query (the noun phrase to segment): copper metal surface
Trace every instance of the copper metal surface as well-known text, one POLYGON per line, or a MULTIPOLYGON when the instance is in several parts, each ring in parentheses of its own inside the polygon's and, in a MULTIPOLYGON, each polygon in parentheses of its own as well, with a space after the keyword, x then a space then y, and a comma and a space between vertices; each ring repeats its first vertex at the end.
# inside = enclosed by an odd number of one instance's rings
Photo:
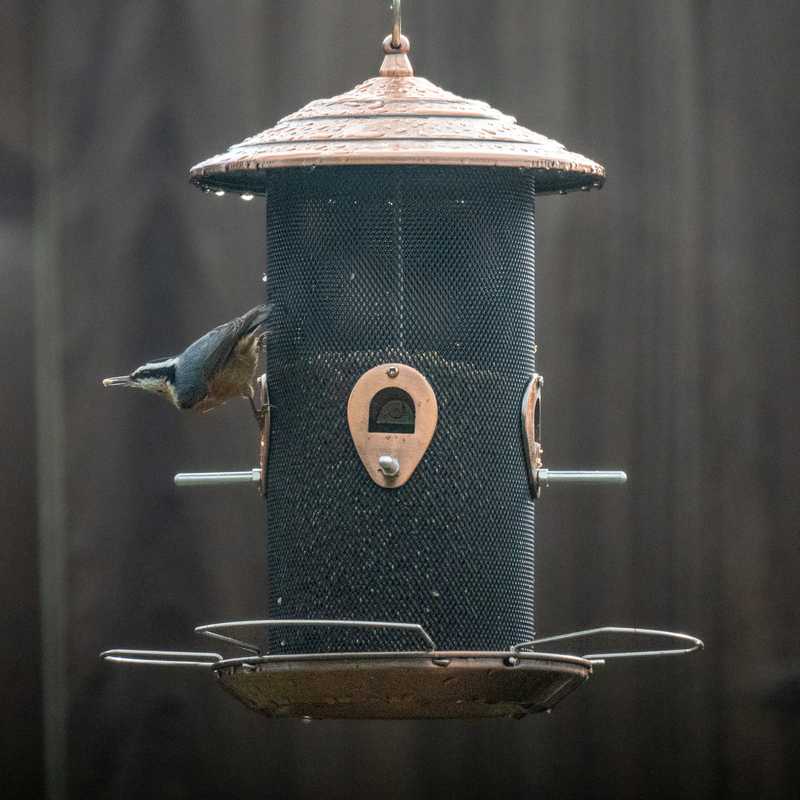
POLYGON ((539 497, 541 493, 541 487, 537 472, 543 467, 543 449, 541 443, 541 402, 543 382, 543 377, 538 374, 534 374, 524 394, 521 409, 522 436, 525 459, 531 494, 534 499, 539 497))
POLYGON ((269 441, 271 426, 271 415, 266 372, 258 378, 256 385, 256 406, 259 417, 259 446, 260 490, 263 496, 267 495, 267 474, 269 441))
POLYGON ((601 187, 606 172, 601 165, 581 155, 567 151, 561 144, 517 124, 515 119, 480 101, 467 99, 444 90, 425 79, 414 76, 408 56, 409 40, 401 35, 401 48, 393 48, 391 35, 384 40, 384 59, 379 76, 366 81, 348 92, 332 98, 316 100, 280 120, 277 125, 232 146, 226 153, 209 158, 190 169, 191 181, 205 189, 260 193, 264 191, 264 170, 285 167, 311 167, 348 164, 475 165, 530 168, 536 170, 536 194, 601 187))
POLYGON ((373 481, 384 488, 398 488, 408 481, 429 446, 435 430, 438 418, 438 406, 435 394, 427 379, 415 369, 404 364, 387 364, 379 365, 365 372, 355 384, 349 397, 347 411, 349 429, 361 461, 373 481), (415 410, 415 433, 389 433, 369 432, 368 427, 371 401, 380 390, 396 388, 407 393, 413 399, 415 410), (399 463, 399 472, 394 476, 386 476, 378 466, 378 460, 383 454, 395 457, 399 463))
POLYGON ((585 681, 591 673, 591 663, 580 659, 567 657, 538 658, 525 656, 511 667, 508 653, 437 654, 435 659, 428 655, 409 656, 400 654, 379 658, 336 657, 316 660, 306 660, 288 657, 281 660, 241 660, 237 663, 224 662, 213 667, 221 686, 250 708, 271 717, 305 717, 320 719, 500 718, 517 718, 550 709, 585 681))

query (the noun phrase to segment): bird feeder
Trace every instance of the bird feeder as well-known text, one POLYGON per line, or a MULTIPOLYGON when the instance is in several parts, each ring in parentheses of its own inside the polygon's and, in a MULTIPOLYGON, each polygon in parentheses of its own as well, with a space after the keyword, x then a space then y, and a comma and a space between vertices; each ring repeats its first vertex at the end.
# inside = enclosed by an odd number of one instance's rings
POLYGON ((212 669, 221 685, 250 706, 270 716, 373 718, 517 716, 550 708, 588 677, 596 663, 642 651, 570 655, 542 652, 542 643, 608 631, 678 637, 682 645, 645 654, 689 652, 702 645, 694 636, 610 627, 537 640, 534 612, 534 515, 543 488, 552 483, 624 483, 622 471, 556 470, 543 466, 541 442, 542 377, 536 373, 534 236, 536 198, 549 194, 601 188, 606 174, 601 165, 517 124, 515 119, 482 102, 462 98, 414 75, 397 14, 378 75, 334 98, 315 100, 268 129, 191 168, 191 182, 208 193, 266 199, 266 296, 274 308, 267 339, 267 371, 260 383, 264 413, 259 466, 239 473, 181 474, 177 484, 254 482, 266 497, 266 618, 201 625, 197 631, 238 650, 240 654, 116 650, 104 655, 113 660, 203 666, 212 669))

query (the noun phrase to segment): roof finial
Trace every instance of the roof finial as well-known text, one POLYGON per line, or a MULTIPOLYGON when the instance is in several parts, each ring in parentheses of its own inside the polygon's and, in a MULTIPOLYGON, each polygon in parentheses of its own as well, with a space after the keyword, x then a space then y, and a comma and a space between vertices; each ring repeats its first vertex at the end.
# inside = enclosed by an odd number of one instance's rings
POLYGON ((401 32, 401 0, 392 0, 392 9, 394 17, 391 34, 384 39, 383 46, 385 55, 379 74, 383 77, 408 77, 413 76, 413 69, 407 54, 410 50, 410 43, 407 37, 403 36, 401 32))

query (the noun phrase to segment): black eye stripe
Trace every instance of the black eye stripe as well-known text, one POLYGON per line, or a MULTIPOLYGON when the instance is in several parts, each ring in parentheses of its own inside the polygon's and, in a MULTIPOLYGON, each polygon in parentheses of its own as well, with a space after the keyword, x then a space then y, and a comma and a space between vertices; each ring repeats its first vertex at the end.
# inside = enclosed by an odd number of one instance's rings
POLYGON ((157 367, 136 370, 132 376, 136 379, 174 380, 175 366, 170 364, 169 366, 157 367))

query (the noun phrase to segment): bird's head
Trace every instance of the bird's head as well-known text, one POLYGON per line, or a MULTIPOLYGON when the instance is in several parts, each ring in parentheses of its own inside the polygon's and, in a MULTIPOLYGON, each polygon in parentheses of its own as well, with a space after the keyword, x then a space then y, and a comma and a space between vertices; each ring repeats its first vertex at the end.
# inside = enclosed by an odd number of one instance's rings
POLYGON ((143 364, 128 375, 107 378, 102 381, 103 385, 107 387, 120 386, 144 390, 156 394, 164 395, 173 404, 177 405, 177 400, 175 388, 175 371, 176 359, 169 358, 143 364))

